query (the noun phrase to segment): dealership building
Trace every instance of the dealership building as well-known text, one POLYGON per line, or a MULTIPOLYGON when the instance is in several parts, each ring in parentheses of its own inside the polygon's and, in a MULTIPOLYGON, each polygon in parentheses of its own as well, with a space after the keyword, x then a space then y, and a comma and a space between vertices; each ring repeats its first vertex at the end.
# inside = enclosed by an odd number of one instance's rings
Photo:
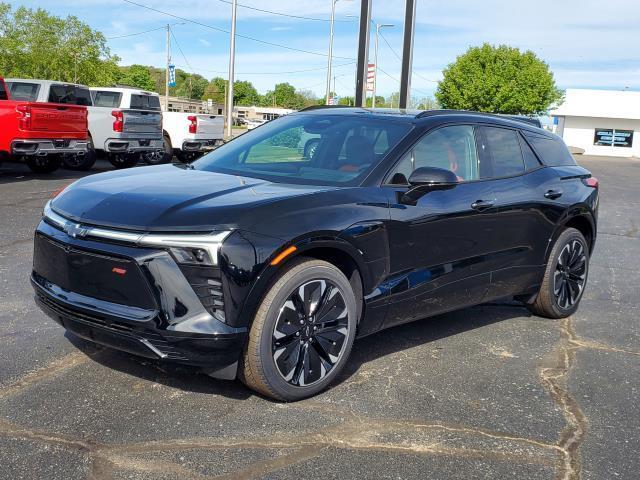
POLYGON ((588 155, 627 157, 640 157, 640 92, 602 90, 568 89, 566 91, 564 103, 550 113, 554 120, 556 133, 562 137, 567 145, 573 149, 581 151, 588 155))

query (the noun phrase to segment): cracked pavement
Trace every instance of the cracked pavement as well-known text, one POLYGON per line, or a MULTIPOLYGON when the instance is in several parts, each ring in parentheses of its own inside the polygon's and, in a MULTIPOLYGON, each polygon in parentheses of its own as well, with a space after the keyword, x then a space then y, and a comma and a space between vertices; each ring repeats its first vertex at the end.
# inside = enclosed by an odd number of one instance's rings
MULTIPOLYGON (((640 161, 578 157, 601 181, 601 205, 598 243, 592 261, 589 282, 580 310, 563 322, 536 318, 516 303, 506 302, 480 306, 391 329, 356 342, 349 364, 333 388, 314 398, 292 404, 274 403, 254 394, 238 382, 215 381, 188 367, 165 365, 93 345, 67 334, 35 307, 28 279, 32 255, 31 235, 49 194, 80 175, 62 170, 51 176, 34 175, 17 163, 0 166, 0 478, 96 479, 393 478, 474 478, 581 479, 636 478, 640 465, 640 417, 637 413, 640 371, 640 273, 640 190, 640 161)), ((110 167, 103 161, 93 172, 110 167)))

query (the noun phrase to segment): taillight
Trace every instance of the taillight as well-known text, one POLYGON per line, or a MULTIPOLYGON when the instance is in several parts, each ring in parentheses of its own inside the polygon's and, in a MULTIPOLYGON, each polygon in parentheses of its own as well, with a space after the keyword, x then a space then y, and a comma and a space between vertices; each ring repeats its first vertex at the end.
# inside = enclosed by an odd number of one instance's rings
POLYGON ((31 106, 27 105, 19 105, 15 107, 17 112, 20 115, 19 120, 19 130, 31 130, 31 106))
POLYGON ((117 110, 112 110, 111 114, 115 119, 113 123, 113 131, 115 132, 119 132, 119 133, 123 132, 123 124, 124 126, 123 114, 121 111, 117 110))
POLYGON ((596 190, 599 186, 599 182, 597 178, 593 177, 588 177, 590 178, 583 179, 583 183, 587 186, 592 188, 596 188, 596 190))
POLYGON ((196 134, 197 132, 197 117, 195 116, 188 116, 187 118, 190 122, 188 130, 190 134, 196 134))

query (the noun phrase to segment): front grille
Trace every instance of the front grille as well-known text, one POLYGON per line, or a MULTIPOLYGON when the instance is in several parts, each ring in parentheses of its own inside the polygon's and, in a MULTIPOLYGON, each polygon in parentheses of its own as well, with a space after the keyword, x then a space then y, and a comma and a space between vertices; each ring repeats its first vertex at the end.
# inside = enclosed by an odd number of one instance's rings
POLYGON ((205 308, 211 315, 223 322, 225 318, 224 309, 224 300, 222 282, 219 269, 208 266, 204 266, 189 264, 179 264, 180 269, 205 308))

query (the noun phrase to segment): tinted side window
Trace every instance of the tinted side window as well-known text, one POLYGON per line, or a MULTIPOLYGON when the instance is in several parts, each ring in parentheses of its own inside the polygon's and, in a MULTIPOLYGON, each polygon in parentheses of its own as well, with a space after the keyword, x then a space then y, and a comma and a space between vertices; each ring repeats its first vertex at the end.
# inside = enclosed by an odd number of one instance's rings
POLYGON ((541 166, 540 162, 536 155, 523 137, 520 137, 520 140, 523 157, 524 157, 525 167, 527 171, 535 169, 541 166))
POLYGON ((544 164, 551 166, 565 166, 576 165, 575 160, 562 140, 558 137, 548 137, 535 134, 531 132, 525 132, 525 136, 542 160, 544 164))
POLYGON ((80 87, 73 85, 52 84, 50 88, 49 97, 48 101, 54 103, 69 104, 85 106, 91 106, 92 104, 90 92, 87 88, 80 87))
POLYGON ((38 94, 40 86, 38 84, 21 82, 6 82, 7 90, 9 92, 9 96, 12 100, 29 101, 36 101, 38 94))
POLYGON ((505 177, 520 174, 524 172, 524 163, 517 132, 509 129, 494 127, 483 127, 485 138, 492 157, 493 177, 505 177))
POLYGON ((159 97, 153 95, 143 94, 131 94, 131 103, 130 108, 136 109, 151 110, 160 110, 160 106, 159 97))
POLYGON ((118 92, 106 91, 92 91, 94 106, 116 108, 120 106, 122 94, 118 92))
POLYGON ((455 173, 460 181, 466 181, 478 179, 478 158, 475 139, 474 128, 469 125, 459 125, 457 126, 444 127, 429 133, 418 142, 414 147, 399 163, 387 179, 387 183, 398 184, 406 183, 406 180, 416 168, 427 167, 434 167, 449 170, 455 173))
POLYGON ((0 81, 0 100, 6 100, 8 99, 7 90, 6 90, 4 82, 1 80, 0 81))

